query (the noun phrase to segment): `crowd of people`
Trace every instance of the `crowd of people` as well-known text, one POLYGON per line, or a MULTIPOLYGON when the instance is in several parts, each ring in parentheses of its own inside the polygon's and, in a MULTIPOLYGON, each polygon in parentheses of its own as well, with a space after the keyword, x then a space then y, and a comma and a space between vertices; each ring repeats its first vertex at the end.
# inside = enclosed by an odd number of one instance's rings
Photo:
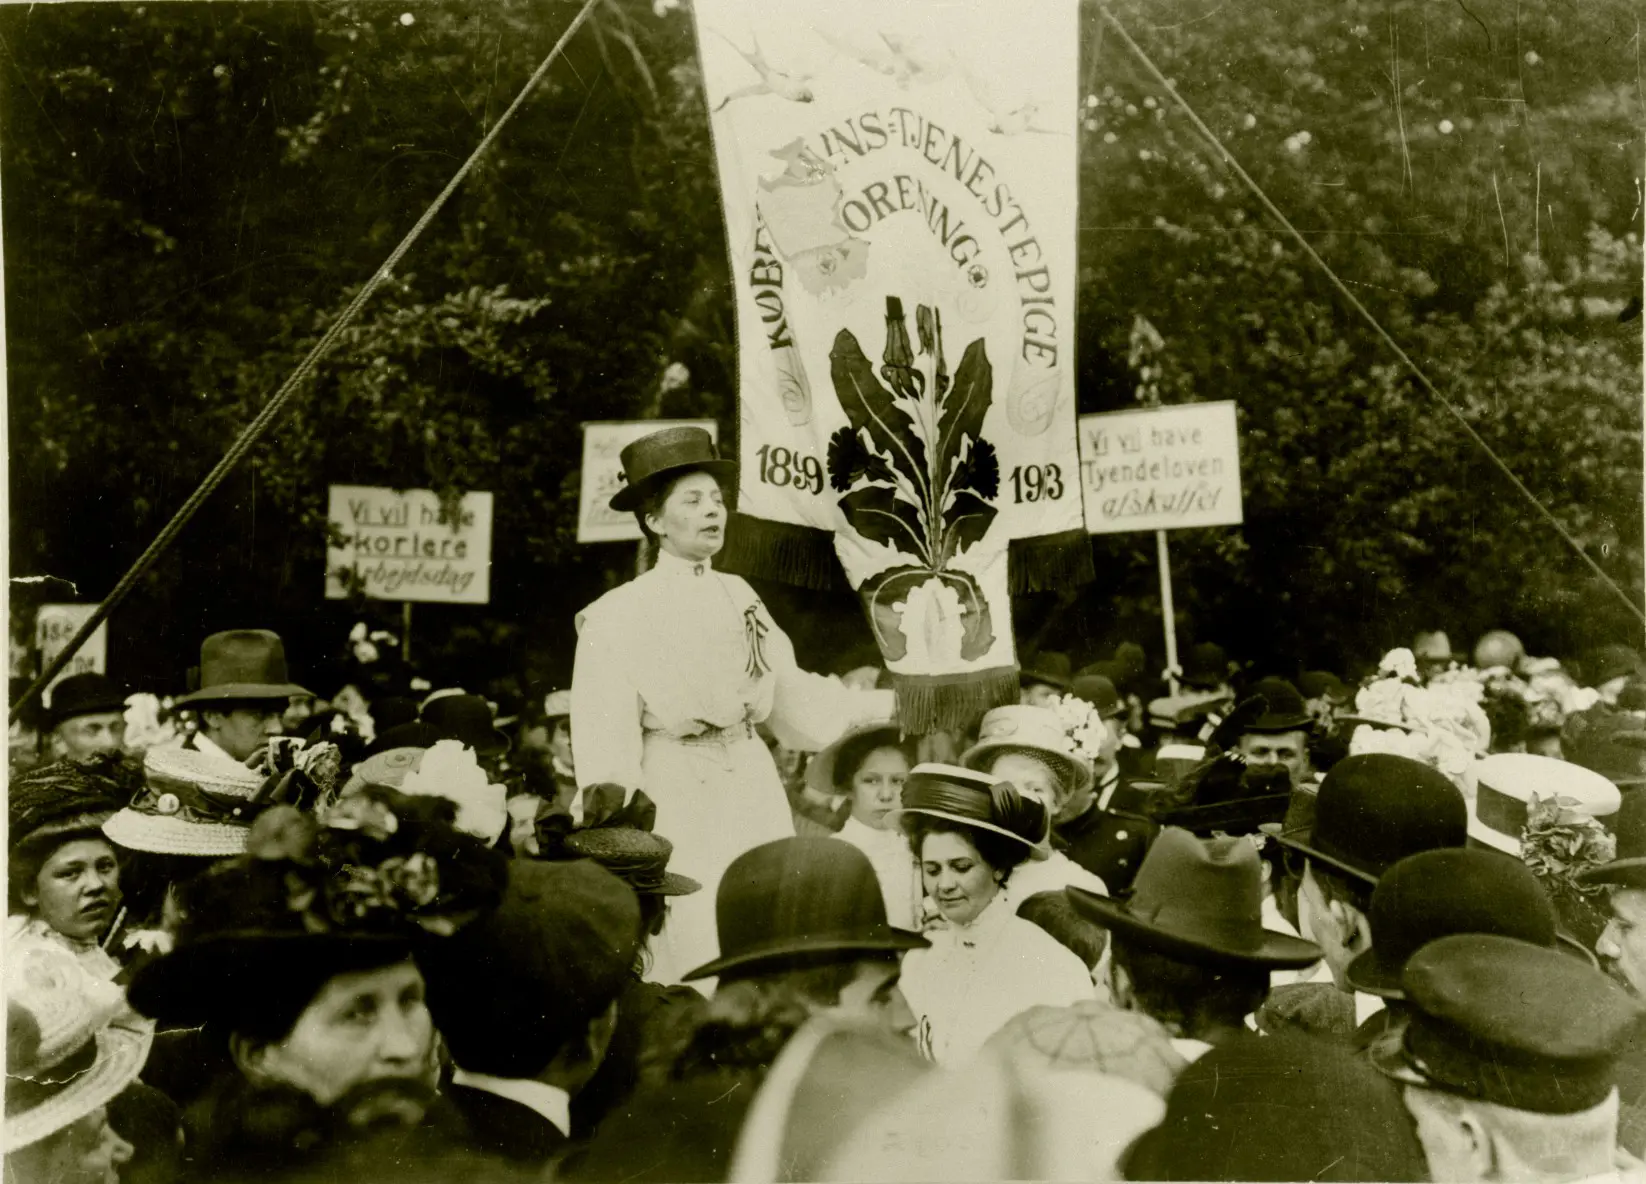
MULTIPOLYGON (((1424 633, 1367 672, 1271 671, 1205 642, 1158 676, 1134 643, 1085 665, 1049 651, 1023 657, 1020 702, 993 707, 963 733, 906 734, 884 669, 808 673, 751 585, 716 569, 733 470, 696 429, 670 429, 629 446, 617 509, 634 512, 657 560, 582 614, 573 683, 514 719, 466 689, 412 682, 353 685, 324 701, 294 680, 279 636, 250 628, 205 637, 188 690, 162 703, 89 673, 56 684, 33 751, 14 750, 9 784, 5 1172, 18 1181, 392 1180, 1646 1180, 1646 659, 1620 645, 1570 662, 1534 657, 1501 629, 1460 655, 1442 632, 1424 633)), ((393 645, 360 627, 362 650, 393 645)))

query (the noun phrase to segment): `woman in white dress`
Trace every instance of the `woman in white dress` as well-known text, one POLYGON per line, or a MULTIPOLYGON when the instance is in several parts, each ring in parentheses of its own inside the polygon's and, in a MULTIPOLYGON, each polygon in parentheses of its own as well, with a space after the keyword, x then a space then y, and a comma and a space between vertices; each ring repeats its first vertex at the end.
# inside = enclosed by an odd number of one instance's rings
POLYGON ((949 765, 918 765, 905 784, 899 822, 919 858, 923 887, 944 924, 927 932, 933 947, 906 955, 901 985, 917 1019, 917 1033, 923 1052, 940 1064, 960 1064, 975 1055, 990 1035, 1023 1010, 1039 1005, 1064 1006, 1095 996, 1091 978, 1082 960, 1031 922, 1018 917, 1003 887, 1018 866, 1042 853, 1050 821, 1045 806, 994 777, 949 765))
POLYGON ((735 479, 735 465, 717 458, 711 438, 700 428, 672 428, 650 435, 622 450, 627 484, 609 503, 619 511, 632 511, 658 548, 657 566, 600 598, 581 614, 572 693, 574 763, 580 787, 604 783, 645 790, 657 806, 656 832, 674 843, 673 867, 703 884, 703 892, 678 899, 656 954, 653 976, 665 985, 717 953, 714 907, 717 885, 733 858, 756 845, 793 834, 791 811, 769 751, 754 729, 764 722, 787 748, 816 752, 856 725, 890 722, 895 702, 891 691, 856 691, 798 668, 791 644, 752 588, 743 579, 715 571, 710 562, 723 546, 727 521, 726 491, 735 479))
POLYGON ((852 843, 867 855, 879 880, 890 925, 905 929, 918 929, 919 903, 922 895, 917 865, 893 814, 901 807, 902 789, 915 762, 916 738, 903 736, 896 727, 878 726, 856 729, 814 757, 807 769, 808 787, 821 795, 846 798, 851 810, 836 838, 852 843))

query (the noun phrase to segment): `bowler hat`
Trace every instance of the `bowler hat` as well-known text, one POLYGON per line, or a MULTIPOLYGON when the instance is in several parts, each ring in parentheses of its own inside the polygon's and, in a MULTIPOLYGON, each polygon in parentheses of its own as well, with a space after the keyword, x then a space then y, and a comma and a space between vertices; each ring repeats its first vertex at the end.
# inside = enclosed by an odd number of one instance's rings
POLYGON ((912 770, 902 790, 900 809, 888 813, 888 820, 911 814, 938 818, 997 834, 1030 848, 1029 858, 1040 862, 1049 858, 1050 806, 1024 794, 1007 781, 982 772, 933 762, 921 764, 912 770))
MULTIPOLYGON (((1401 978, 1410 957, 1429 942, 1457 933, 1492 933, 1552 948, 1560 939, 1556 909, 1533 873, 1518 860, 1497 851, 1449 848, 1422 852, 1401 861, 1385 872, 1371 898, 1369 917, 1374 945, 1349 962, 1345 979, 1356 990, 1386 998, 1405 999, 1401 978)), ((1582 948, 1571 942, 1568 951, 1586 957, 1582 948)))
POLYGON ((484 756, 492 756, 508 751, 511 743, 508 736, 494 725, 491 707, 485 699, 477 695, 458 694, 444 696, 425 703, 421 715, 421 722, 429 727, 441 739, 455 739, 484 756))
POLYGON ((202 644, 197 688, 177 699, 176 705, 241 700, 279 700, 297 696, 310 696, 312 692, 289 681, 284 648, 280 637, 272 631, 251 629, 221 632, 209 636, 202 644))
POLYGON ((1241 837, 1219 837, 1202 841, 1186 830, 1170 826, 1162 830, 1142 862, 1128 900, 1122 903, 1078 888, 1066 890, 1078 909, 1119 937, 1183 962, 1300 969, 1319 961, 1323 953, 1315 943, 1264 928, 1261 921, 1262 883, 1260 860, 1254 846, 1241 837))
POLYGON ((1306 671, 1298 678, 1298 691, 1308 699, 1326 699, 1336 703, 1344 703, 1350 701, 1353 696, 1351 691, 1336 674, 1328 671, 1306 671))
POLYGON ((1613 823, 1617 859, 1578 873, 1576 881, 1586 884, 1610 884, 1639 889, 1646 888, 1646 791, 1626 793, 1613 823))
POLYGON ((985 772, 997 756, 1009 752, 1023 752, 1045 763, 1057 776, 1069 792, 1079 792, 1092 785, 1094 774, 1091 762, 1077 750, 1058 716, 1048 708, 1015 704, 994 708, 985 714, 980 725, 978 742, 962 755, 962 764, 967 768, 985 772))
POLYGON ((1458 934, 1434 940, 1411 956, 1401 977, 1411 1015, 1399 1046, 1373 1046, 1372 1063, 1397 1080, 1522 1111, 1570 1115, 1600 1105, 1617 1085, 1617 1061, 1627 1050, 1643 1015, 1640 1004, 1599 969, 1545 947, 1495 934, 1458 934))
POLYGON ((843 960, 928 947, 930 943, 918 934, 889 926, 878 877, 866 855, 849 843, 833 838, 787 838, 760 845, 740 855, 725 872, 716 893, 716 921, 721 956, 685 974, 686 981, 714 977, 745 977, 820 958, 843 960))
POLYGON ((1019 675, 1021 683, 1041 683, 1067 692, 1072 684, 1072 664, 1068 654, 1041 650, 1021 665, 1019 675))
POLYGON ((1226 651, 1216 643, 1206 642, 1193 646, 1183 664, 1182 682, 1187 686, 1198 689, 1210 689, 1220 686, 1229 680, 1229 663, 1226 651))
POLYGON ((128 692, 124 687, 102 673, 89 671, 64 678, 51 689, 48 711, 48 728, 55 728, 70 719, 91 714, 123 712, 128 692))
POLYGON ((1119 694, 1117 682, 1113 677, 1098 673, 1091 673, 1091 667, 1074 677, 1070 692, 1096 709, 1101 719, 1106 720, 1119 717, 1127 713, 1127 706, 1119 694))
POLYGON ((637 440, 622 449, 620 459, 626 483, 610 500, 609 507, 617 512, 637 510, 648 494, 663 482, 692 471, 707 471, 718 480, 727 483, 736 481, 737 463, 719 458, 713 439, 706 430, 691 425, 662 429, 637 440))
POLYGON ((1607 825, 1618 811, 1621 800, 1618 788, 1599 774, 1564 760, 1527 753, 1496 753, 1484 758, 1476 768, 1477 794, 1469 809, 1468 837, 1473 842, 1518 856, 1532 798, 1549 799, 1559 797, 1572 801, 1580 811, 1607 825))
POLYGON ((1373 885, 1394 862, 1420 851, 1466 845, 1469 810, 1459 790, 1439 770, 1414 759, 1381 752, 1348 756, 1331 768, 1315 797, 1314 820, 1308 830, 1284 828, 1274 837, 1282 844, 1373 885))
POLYGON ((1425 1157, 1400 1091, 1344 1048, 1319 1040, 1284 1034, 1268 1036, 1244 1035, 1207 1053, 1184 1071, 1168 1096, 1165 1120, 1133 1143, 1122 1164, 1126 1180, 1327 1181, 1414 1181, 1430 1179, 1425 1157))
POLYGON ((1275 734, 1309 729, 1313 722, 1302 696, 1290 682, 1277 677, 1261 679, 1251 687, 1250 694, 1264 700, 1264 708, 1256 718, 1245 724, 1243 731, 1248 733, 1275 734))
POLYGON ((640 908, 634 892, 617 876, 590 860, 562 862, 511 860, 508 885, 497 908, 427 950, 420 959, 427 983, 430 1012, 458 1066, 470 1072, 522 1079, 540 1074, 570 1036, 615 1000, 631 974, 640 940, 640 908))

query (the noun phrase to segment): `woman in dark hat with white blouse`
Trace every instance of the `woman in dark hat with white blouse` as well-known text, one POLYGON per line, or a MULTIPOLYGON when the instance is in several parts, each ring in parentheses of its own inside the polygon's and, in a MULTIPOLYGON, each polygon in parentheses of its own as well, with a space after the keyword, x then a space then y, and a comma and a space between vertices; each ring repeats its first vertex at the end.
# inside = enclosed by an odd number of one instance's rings
POLYGON ((856 725, 889 721, 895 705, 890 691, 856 691, 798 668, 790 642, 747 581, 715 570, 711 561, 724 545, 735 464, 719 458, 707 431, 680 426, 651 434, 622 450, 626 484, 610 502, 613 509, 632 512, 658 551, 656 567, 597 600, 581 615, 571 705, 578 785, 611 783, 646 792, 657 805, 657 828, 675 844, 673 867, 703 884, 706 892, 677 902, 671 925, 655 948, 657 979, 671 982, 715 951, 713 893, 731 860, 754 845, 793 834, 792 814, 770 753, 754 729, 764 723, 787 748, 816 752, 856 725))

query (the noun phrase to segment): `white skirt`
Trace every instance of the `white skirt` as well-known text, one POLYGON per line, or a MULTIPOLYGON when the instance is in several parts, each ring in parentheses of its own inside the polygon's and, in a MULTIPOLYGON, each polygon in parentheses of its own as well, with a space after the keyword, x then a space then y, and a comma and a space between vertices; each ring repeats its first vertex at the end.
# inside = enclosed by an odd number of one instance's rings
POLYGON ((715 919, 715 897, 726 868, 742 853, 758 845, 795 834, 792 813, 768 748, 757 738, 717 741, 681 740, 663 733, 647 733, 643 753, 644 790, 657 806, 655 833, 674 844, 668 868, 703 884, 700 893, 669 898, 669 915, 662 934, 652 940, 653 964, 647 978, 664 985, 677 984, 686 972, 719 956, 715 919))

